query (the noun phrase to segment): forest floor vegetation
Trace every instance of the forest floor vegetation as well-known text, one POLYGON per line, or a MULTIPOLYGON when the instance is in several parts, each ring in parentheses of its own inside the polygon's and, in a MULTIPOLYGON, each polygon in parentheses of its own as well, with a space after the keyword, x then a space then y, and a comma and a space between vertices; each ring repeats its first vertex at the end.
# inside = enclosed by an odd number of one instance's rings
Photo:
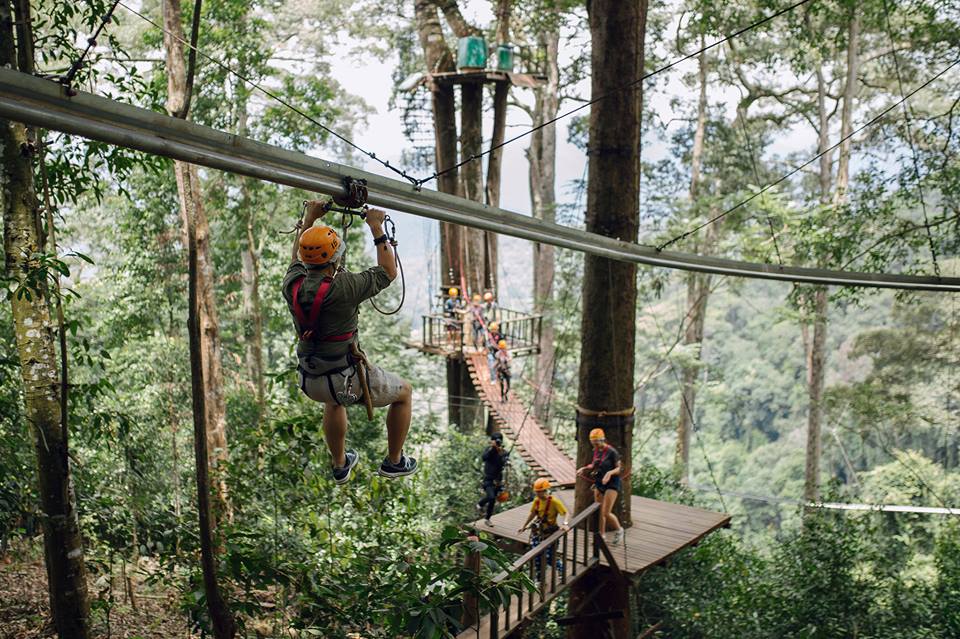
MULTIPOLYGON (((189 631, 178 602, 178 593, 165 585, 148 583, 142 574, 136 574, 127 569, 125 575, 119 563, 114 568, 111 580, 105 572, 91 570, 88 574, 88 590, 90 594, 93 620, 92 637, 122 639, 188 639, 199 636, 189 631), (132 605, 124 580, 130 579, 136 604, 132 605)), ((6 557, 0 557, 0 639, 43 639, 57 636, 50 620, 46 575, 39 542, 32 545, 20 543, 6 557)))

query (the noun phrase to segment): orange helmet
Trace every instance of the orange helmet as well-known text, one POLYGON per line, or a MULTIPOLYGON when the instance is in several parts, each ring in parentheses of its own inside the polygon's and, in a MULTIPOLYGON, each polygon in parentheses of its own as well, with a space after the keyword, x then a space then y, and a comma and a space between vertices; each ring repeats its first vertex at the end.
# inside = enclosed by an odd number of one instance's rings
POLYGON ((507 344, 506 340, 501 339, 498 343, 498 348, 502 350, 506 350, 507 348, 507 344))
POLYGON ((489 323, 489 330, 492 331, 498 331, 499 329, 499 322, 495 321, 493 321, 489 323))
POLYGON ((539 478, 534 482, 533 486, 533 490, 536 492, 548 490, 552 487, 548 478, 539 478))
POLYGON ((458 289, 455 287, 450 287, 448 291, 448 296, 452 297, 456 297, 460 294, 459 293, 458 289))
POLYGON ((488 291, 483 296, 483 300, 487 302, 493 301, 494 297, 493 293, 488 291))
POLYGON ((474 302, 478 302, 481 301, 481 295, 477 293, 475 293, 474 295, 473 293, 472 299, 474 302))
POLYGON ((312 227, 303 232, 299 240, 299 254, 302 262, 313 265, 325 265, 336 261, 342 256, 346 248, 334 229, 328 226, 312 227))
POLYGON ((602 428, 595 428, 590 431, 589 436, 589 440, 592 442, 600 440, 605 440, 605 434, 602 428))

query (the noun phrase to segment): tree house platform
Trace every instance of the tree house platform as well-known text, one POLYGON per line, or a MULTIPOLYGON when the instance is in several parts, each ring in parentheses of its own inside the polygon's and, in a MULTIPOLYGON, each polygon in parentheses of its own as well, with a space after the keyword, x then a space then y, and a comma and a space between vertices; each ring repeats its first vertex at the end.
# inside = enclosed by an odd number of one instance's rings
MULTIPOLYGON (((634 524, 626 530, 623 542, 616 546, 610 546, 610 550, 620 570, 631 575, 635 575, 663 562, 685 548, 694 546, 706 536, 720 528, 729 526, 731 515, 678 504, 635 496, 631 496, 631 512, 634 524)), ((486 526, 481 519, 470 524, 476 531, 489 533, 497 537, 526 545, 528 541, 528 533, 517 532, 529 513, 530 504, 493 515, 493 527, 486 526)), ((574 490, 553 491, 570 510, 574 507, 574 490)), ((607 559, 601 555, 600 565, 608 565, 607 559)))

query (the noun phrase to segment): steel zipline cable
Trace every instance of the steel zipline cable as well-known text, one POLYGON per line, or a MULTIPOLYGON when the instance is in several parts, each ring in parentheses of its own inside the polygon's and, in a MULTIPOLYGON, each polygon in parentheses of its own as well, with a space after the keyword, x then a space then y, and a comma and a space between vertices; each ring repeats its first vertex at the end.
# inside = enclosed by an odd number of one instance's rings
POLYGON ((946 67, 895 102, 889 105, 868 121, 839 140, 834 144, 822 150, 788 172, 717 215, 655 247, 659 252, 696 233, 700 230, 720 220, 795 175, 825 154, 831 152, 845 142, 861 132, 877 124, 890 113, 902 104, 940 78, 960 63, 960 57, 952 62, 946 67))

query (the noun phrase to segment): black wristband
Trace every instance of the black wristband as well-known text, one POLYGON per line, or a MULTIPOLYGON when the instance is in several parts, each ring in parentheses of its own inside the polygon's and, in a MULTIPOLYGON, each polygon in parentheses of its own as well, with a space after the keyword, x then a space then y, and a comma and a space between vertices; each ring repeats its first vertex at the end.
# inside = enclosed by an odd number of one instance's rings
POLYGON ((374 238, 374 244, 377 245, 382 244, 388 241, 388 235, 385 233, 378 237, 374 238))

